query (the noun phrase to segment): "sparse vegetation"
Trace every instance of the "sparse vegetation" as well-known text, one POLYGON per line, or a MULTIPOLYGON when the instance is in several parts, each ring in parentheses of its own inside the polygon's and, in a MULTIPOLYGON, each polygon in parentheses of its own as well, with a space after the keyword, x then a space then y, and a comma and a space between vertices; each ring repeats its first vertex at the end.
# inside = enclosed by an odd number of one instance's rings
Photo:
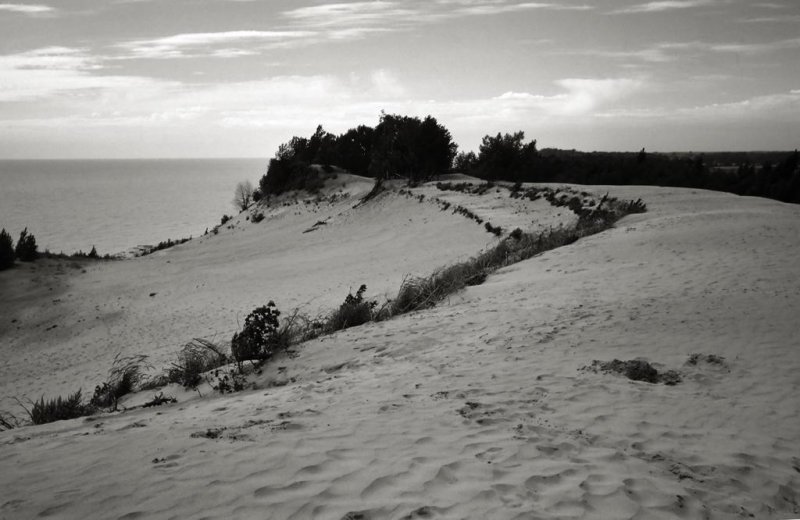
POLYGON ((146 250, 139 254, 138 256, 145 256, 161 250, 167 249, 187 242, 192 240, 192 236, 184 238, 174 240, 170 239, 160 242, 155 246, 150 247, 146 250))
POLYGON ((539 234, 526 234, 521 231, 514 237, 507 237, 493 247, 466 261, 436 271, 428 277, 409 277, 403 282, 396 298, 388 303, 387 312, 391 316, 431 307, 448 296, 467 286, 483 283, 488 274, 500 268, 529 258, 555 248, 573 243, 582 237, 597 233, 606 229, 626 214, 630 204, 612 198, 604 197, 605 209, 598 205, 596 210, 583 213, 575 227, 558 227, 539 234))
POLYGON ((156 406, 160 406, 164 404, 171 403, 176 403, 177 399, 173 396, 164 396, 163 392, 160 392, 152 397, 154 398, 142 405, 143 408, 147 408, 156 406))

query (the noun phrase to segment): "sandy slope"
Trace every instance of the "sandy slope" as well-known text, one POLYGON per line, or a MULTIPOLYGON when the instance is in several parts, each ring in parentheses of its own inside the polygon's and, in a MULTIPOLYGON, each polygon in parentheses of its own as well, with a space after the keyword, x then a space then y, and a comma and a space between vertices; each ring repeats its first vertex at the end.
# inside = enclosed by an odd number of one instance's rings
MULTIPOLYGON (((178 404, 0 433, 1 488, 0 518, 336 518, 788 518, 800 516, 800 463, 796 443, 800 425, 800 359, 796 319, 800 314, 800 208, 769 201, 701 191, 654 188, 608 188, 614 195, 647 200, 650 212, 625 218, 614 229, 510 267, 434 309, 353 329, 303 345, 297 358, 278 360, 258 379, 261 389, 224 397, 195 398, 181 393, 178 404), (675 386, 653 385, 580 369, 593 361, 638 358, 682 372, 684 382, 675 386), (725 364, 685 364, 692 352, 725 356, 725 364)), ((398 198, 340 225, 344 236, 371 224, 370 241, 391 234, 374 247, 389 248, 384 259, 425 257, 428 266, 479 249, 490 236, 470 221, 437 257, 424 249, 392 248, 407 231, 385 224, 386 216, 413 206, 415 220, 427 205, 398 198)), ((132 266, 157 278, 159 295, 179 293, 192 256, 180 250, 132 266)), ((352 273, 374 276, 381 290, 402 275, 373 265, 381 251, 365 249, 352 273)), ((221 276, 228 285, 235 279, 208 255, 206 282, 221 276)), ((177 324, 213 300, 194 297, 185 315, 173 299, 177 324)), ((121 333, 141 333, 140 315, 131 312, 121 333)), ((230 243, 248 243, 250 228, 231 234, 230 243)), ((430 227, 450 218, 437 210, 428 216, 430 227)), ((282 229, 303 218, 318 221, 316 214, 283 219, 282 229)), ((195 259, 214 245, 193 243, 195 259)), ((77 279, 99 280, 104 266, 77 279)), ((331 277, 325 287, 357 285, 331 277)), ((494 221, 515 213, 495 207, 494 221)), ((57 353, 41 339, 38 348, 57 353)), ((425 226, 409 228, 424 237, 425 226)), ((433 235, 425 247, 438 244, 433 235)))
MULTIPOLYGON (((310 316, 329 311, 362 284, 367 284, 369 297, 395 293, 405 276, 428 274, 433 268, 466 258, 497 240, 479 225, 459 215, 441 211, 437 205, 386 192, 375 203, 353 208, 372 187, 373 180, 342 174, 328 189, 326 201, 283 199, 267 209, 255 208, 231 221, 218 232, 149 256, 121 262, 78 264, 69 261, 41 262, 31 276, 16 276, 31 267, 0 273, 0 291, 5 295, 0 304, 0 352, 0 396, 26 396, 30 398, 72 392, 81 387, 89 394, 104 377, 116 354, 148 354, 156 367, 167 366, 181 346, 196 336, 226 342, 250 310, 273 299, 285 313, 298 306, 310 316), (257 225, 245 219, 255 212, 263 212, 266 218, 257 225)), ((533 216, 547 222, 569 219, 568 211, 556 211, 544 201, 537 201, 526 215, 502 215, 502 220, 533 230, 533 216)), ((480 214, 494 216, 498 209, 484 208, 480 214)), ((438 192, 430 186, 422 191, 438 192)))

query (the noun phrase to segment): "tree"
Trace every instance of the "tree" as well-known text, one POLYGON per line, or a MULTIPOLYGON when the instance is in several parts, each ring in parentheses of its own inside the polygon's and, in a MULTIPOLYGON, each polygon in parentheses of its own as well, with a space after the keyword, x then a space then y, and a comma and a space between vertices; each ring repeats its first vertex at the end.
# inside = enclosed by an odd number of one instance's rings
POLYGON ((455 171, 460 173, 469 174, 474 170, 477 164, 477 157, 474 152, 470 151, 471 152, 461 152, 456 155, 453 167, 455 171))
POLYGON ((8 234, 4 228, 0 233, 0 270, 8 269, 14 265, 15 251, 13 245, 13 241, 9 233, 8 234))
POLYGON ((535 140, 527 144, 524 143, 524 132, 520 131, 513 134, 498 134, 494 137, 488 135, 484 137, 480 146, 478 160, 478 171, 481 177, 487 179, 500 179, 518 181, 534 181, 529 171, 533 169, 533 164, 538 154, 535 140))
POLYGON ((356 128, 350 129, 346 132, 338 137, 337 142, 337 147, 339 159, 339 166, 352 173, 358 175, 367 176, 371 158, 375 131, 373 128, 365 125, 361 125, 356 128))
POLYGON ((38 257, 37 244, 34 235, 28 233, 26 227, 21 233, 15 249, 16 257, 21 261, 34 261, 38 257))
POLYGON ((248 208, 252 201, 254 189, 252 183, 248 180, 237 183, 235 190, 235 195, 233 201, 234 206, 240 211, 243 211, 248 208))
POLYGON ((450 132, 429 115, 422 122, 419 118, 382 113, 379 125, 375 129, 372 150, 372 159, 369 169, 371 176, 382 178, 394 175, 405 177, 412 181, 417 181, 427 179, 435 175, 449 171, 457 151, 457 146, 452 140, 450 132))

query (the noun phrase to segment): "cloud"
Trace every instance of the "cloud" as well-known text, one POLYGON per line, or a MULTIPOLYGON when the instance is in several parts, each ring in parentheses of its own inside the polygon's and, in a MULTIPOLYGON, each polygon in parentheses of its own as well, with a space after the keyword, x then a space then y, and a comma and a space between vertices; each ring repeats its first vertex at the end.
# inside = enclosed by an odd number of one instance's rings
POLYGON ((738 21, 745 23, 800 23, 800 15, 785 15, 781 16, 764 16, 760 17, 744 18, 738 21))
POLYGON ((74 95, 89 91, 115 89, 124 90, 142 88, 154 81, 145 78, 122 76, 100 75, 92 73, 102 68, 96 59, 86 53, 85 49, 54 46, 36 49, 16 54, 0 56, 0 102, 26 101, 45 98, 60 94, 70 93, 74 95))
POLYGON ((634 5, 627 8, 617 10, 612 12, 612 14, 625 14, 648 13, 652 13, 692 8, 716 4, 716 0, 664 0, 662 1, 655 1, 634 5))
POLYGON ((656 120, 689 123, 703 122, 712 124, 719 123, 726 123, 730 124, 738 122, 758 120, 776 123, 780 121, 784 122, 795 123, 800 115, 800 90, 792 90, 787 93, 777 93, 757 96, 737 101, 725 103, 714 103, 696 106, 675 108, 658 107, 634 109, 624 108, 597 113, 597 117, 605 119, 634 120, 656 120))
POLYGON ((32 15, 36 15, 53 12, 55 8, 45 5, 19 4, 4 3, 0 3, 0 11, 7 11, 17 13, 32 15))
MULTIPOLYGON (((424 11, 414 8, 400 7, 399 2, 381 1, 366 1, 364 2, 338 3, 299 8, 284 12, 283 16, 299 26, 317 30, 347 27, 365 28, 377 25, 402 24, 408 24, 414 20, 423 21, 424 11)), ((396 25, 392 29, 397 29, 396 25)))
POLYGON ((307 31, 265 31, 239 30, 235 31, 179 34, 155 39, 135 40, 118 44, 117 47, 124 49, 130 53, 131 57, 157 59, 179 58, 203 56, 218 57, 231 57, 254 54, 268 47, 273 48, 290 45, 307 38, 313 37, 315 33, 307 31), (243 48, 236 45, 248 45, 243 48))
POLYGON ((717 52, 722 52, 748 54, 758 54, 777 51, 797 49, 800 48, 800 38, 794 38, 792 39, 780 40, 771 42, 759 43, 738 43, 716 44, 707 44, 705 45, 709 50, 717 52))
POLYGON ((383 31, 395 31, 417 26, 421 23, 434 23, 456 18, 472 16, 485 16, 534 10, 571 11, 585 11, 593 9, 593 6, 548 2, 513 2, 506 0, 459 0, 417 1, 398 2, 378 0, 328 4, 298 8, 283 12, 284 17, 297 26, 306 29, 321 30, 347 27, 360 28, 381 27, 383 31))

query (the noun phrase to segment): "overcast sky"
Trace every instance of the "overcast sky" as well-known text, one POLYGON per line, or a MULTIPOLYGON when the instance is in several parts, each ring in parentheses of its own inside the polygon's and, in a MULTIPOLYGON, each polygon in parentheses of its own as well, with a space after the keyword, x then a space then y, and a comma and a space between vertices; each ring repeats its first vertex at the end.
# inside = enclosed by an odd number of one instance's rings
POLYGON ((41 3, 0 3, 0 158, 119 157, 267 157, 293 135, 310 135, 318 123, 336 134, 359 124, 376 125, 381 111, 409 115, 432 115, 449 128, 462 149, 476 150, 484 134, 522 130, 541 147, 613 150, 681 151, 795 149, 800 135, 800 0, 698 0, 556 0, 537 2, 510 0, 415 0, 343 2, 312 0, 45 0, 41 3))

